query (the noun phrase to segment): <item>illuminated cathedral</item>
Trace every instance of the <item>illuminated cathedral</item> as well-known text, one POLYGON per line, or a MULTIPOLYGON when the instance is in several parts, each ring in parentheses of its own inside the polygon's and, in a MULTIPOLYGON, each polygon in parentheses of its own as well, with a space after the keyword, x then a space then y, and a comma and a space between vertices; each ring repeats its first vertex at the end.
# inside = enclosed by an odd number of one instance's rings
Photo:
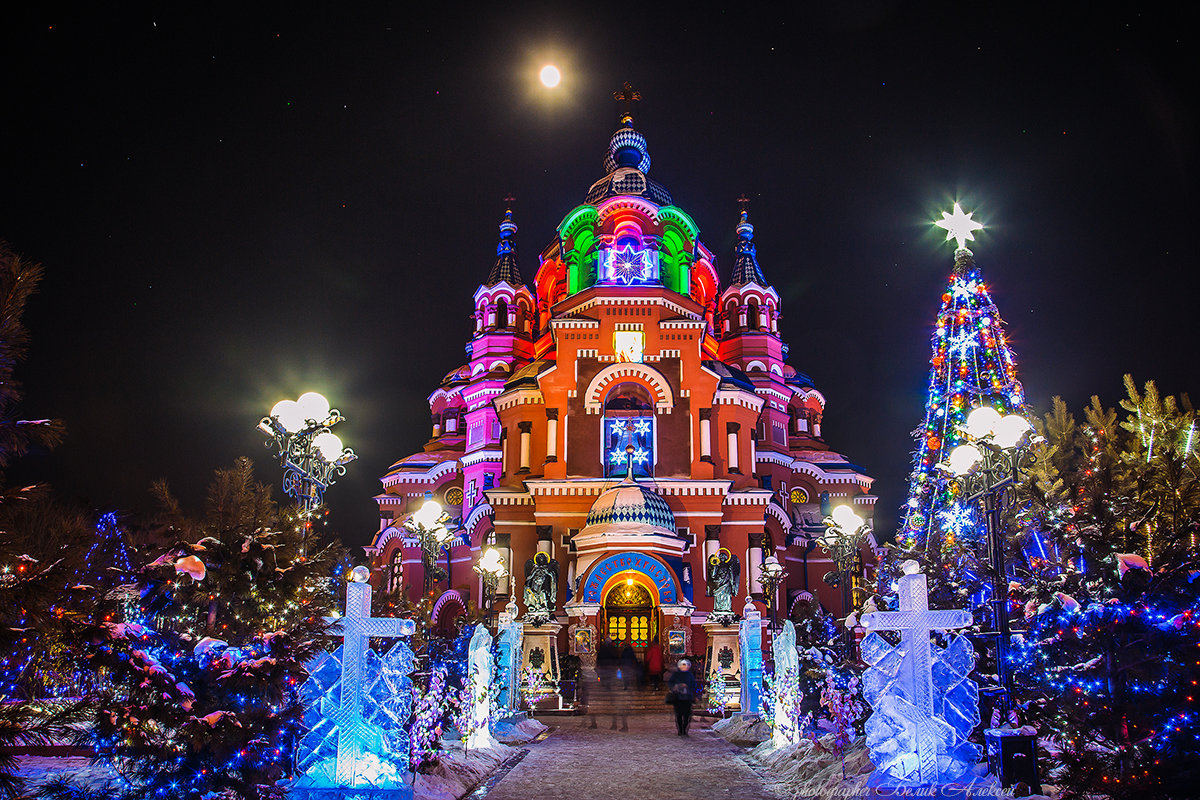
MULTIPOLYGON (((438 557, 448 577, 434 582, 435 619, 486 599, 480 576, 473 568, 487 549, 495 548, 509 575, 499 581, 496 609, 513 599, 522 613, 526 563, 542 552, 558 566, 556 620, 641 649, 674 630, 688 653, 699 649, 714 600, 706 584, 708 560, 735 557, 739 566, 737 612, 750 594, 767 615, 772 604, 781 617, 814 598, 837 615, 842 593, 822 580, 833 564, 818 542, 830 504, 851 504, 865 518, 873 509, 872 479, 827 444, 821 432, 826 400, 806 373, 787 363, 788 345, 779 337, 780 299, 759 262, 747 210, 741 210, 731 268, 722 282, 714 253, 700 240, 698 225, 649 174, 651 162, 646 140, 633 123, 634 94, 627 85, 618 129, 608 142, 603 175, 564 217, 537 260, 533 282, 527 286, 518 263, 517 228, 511 209, 502 218, 495 261, 473 296, 473 326, 466 363, 452 369, 428 397, 433 433, 422 451, 397 460, 381 479, 380 528, 369 549, 379 590, 419 597, 426 587, 421 547, 403 523, 430 497, 450 514, 454 536, 438 557), (771 603, 759 580, 765 559, 773 555, 787 572, 771 603)), ((559 649, 586 647, 563 636, 559 649)))

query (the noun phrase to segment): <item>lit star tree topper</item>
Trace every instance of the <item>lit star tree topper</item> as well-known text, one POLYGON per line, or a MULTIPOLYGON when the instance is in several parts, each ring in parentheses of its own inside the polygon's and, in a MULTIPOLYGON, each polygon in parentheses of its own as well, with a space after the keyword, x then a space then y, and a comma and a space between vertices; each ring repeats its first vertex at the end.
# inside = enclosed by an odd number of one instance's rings
POLYGON ((955 240, 957 250, 964 249, 966 241, 974 241, 973 231, 981 230, 984 226, 971 218, 974 212, 964 213, 957 201, 953 206, 953 213, 942 212, 943 219, 934 222, 935 225, 947 231, 946 241, 955 240))

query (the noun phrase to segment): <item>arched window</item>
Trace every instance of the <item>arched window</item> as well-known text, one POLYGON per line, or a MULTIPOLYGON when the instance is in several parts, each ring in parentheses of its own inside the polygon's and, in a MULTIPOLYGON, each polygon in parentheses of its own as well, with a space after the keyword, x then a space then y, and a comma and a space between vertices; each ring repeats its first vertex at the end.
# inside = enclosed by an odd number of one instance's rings
POLYGON ((748 305, 747 316, 747 326, 748 330, 758 330, 760 327, 760 319, 759 308, 756 302, 751 300, 748 305))
POLYGON ((652 477, 654 466, 654 415, 652 398, 649 390, 640 384, 626 381, 610 389, 605 399, 602 422, 603 452, 605 475, 623 477, 628 472, 628 446, 633 446, 633 473, 635 477, 652 477))
POLYGON ((508 310, 508 304, 504 299, 500 299, 496 305, 496 328, 507 328, 509 325, 508 310))
POLYGON ((392 553, 388 567, 388 594, 399 590, 402 582, 403 564, 402 565, 403 557, 402 548, 398 547, 392 553))

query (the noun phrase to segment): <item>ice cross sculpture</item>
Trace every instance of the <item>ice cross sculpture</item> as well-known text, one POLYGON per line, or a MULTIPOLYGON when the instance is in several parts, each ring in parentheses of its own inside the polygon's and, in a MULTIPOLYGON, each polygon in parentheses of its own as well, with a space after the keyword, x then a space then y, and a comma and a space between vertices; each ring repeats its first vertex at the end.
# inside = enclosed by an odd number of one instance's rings
POLYGON ((929 611, 927 581, 912 561, 906 563, 898 585, 899 611, 865 613, 860 623, 871 632, 862 642, 862 657, 871 666, 864 675, 864 695, 875 711, 867 722, 867 744, 877 773, 873 785, 936 785, 957 781, 978 761, 980 750, 965 739, 979 722, 977 686, 967 678, 974 664, 974 650, 965 638, 957 635, 944 650, 930 643, 932 631, 948 631, 969 626, 972 617, 963 610, 929 611), (901 632, 901 644, 894 648, 875 631, 890 630, 901 632))
POLYGON ((319 703, 319 721, 302 744, 307 760, 314 761, 304 777, 297 781, 297 788, 324 787, 358 787, 394 783, 396 770, 390 765, 381 763, 380 753, 387 757, 386 734, 380 724, 403 723, 405 719, 383 719, 407 715, 409 696, 395 697, 392 693, 410 691, 407 675, 412 666, 412 653, 402 641, 382 661, 369 647, 371 637, 391 638, 412 635, 416 626, 412 619, 370 617, 372 588, 367 582, 369 571, 363 566, 354 569, 347 584, 345 616, 324 618, 331 626, 328 632, 343 639, 342 647, 331 656, 321 656, 310 668, 310 682, 318 692, 323 688, 319 703), (329 727, 336 728, 336 757, 332 776, 326 765, 316 761, 325 746, 307 739, 331 738, 329 727), (399 685, 387 686, 388 682, 396 683, 396 676, 389 675, 399 667, 399 685), (373 706, 399 702, 399 709, 373 706), (331 668, 337 667, 340 652, 340 677, 331 668), (365 699, 373 704, 370 710, 364 708, 365 699))
POLYGON ((477 625, 471 640, 468 659, 470 674, 468 684, 469 696, 469 708, 467 724, 470 729, 467 733, 466 747, 472 749, 491 746, 497 743, 490 733, 493 711, 492 703, 493 663, 492 647, 493 639, 485 625, 477 625))

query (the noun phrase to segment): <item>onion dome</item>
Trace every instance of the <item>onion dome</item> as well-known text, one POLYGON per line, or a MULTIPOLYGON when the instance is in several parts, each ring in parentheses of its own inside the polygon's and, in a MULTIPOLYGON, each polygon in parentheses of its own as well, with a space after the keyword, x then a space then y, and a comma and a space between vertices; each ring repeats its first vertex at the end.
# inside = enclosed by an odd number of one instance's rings
POLYGON ((641 99, 641 95, 626 81, 622 91, 614 93, 614 99, 622 102, 622 110, 619 119, 619 127, 610 140, 603 164, 606 176, 591 186, 585 198, 585 203, 596 205, 611 196, 638 196, 648 199, 661 206, 672 205, 673 201, 668 191, 660 184, 648 178, 651 162, 645 137, 633 127, 633 104, 641 99))
POLYGON ((506 210, 505 215, 499 226, 500 236, 497 248, 497 259, 488 276, 485 286, 492 286, 502 281, 506 282, 515 287, 523 285, 517 262, 516 244, 514 236, 518 229, 517 225, 512 221, 512 208, 506 210))
POLYGON ((735 250, 735 262, 730 281, 731 286, 743 285, 749 283, 755 283, 761 286, 767 286, 765 278, 757 261, 756 248, 753 242, 754 229, 752 224, 748 222, 748 212, 743 209, 740 213, 740 220, 736 230, 738 239, 735 250))
POLYGON ((674 516, 665 500, 628 476, 619 483, 601 494, 592 506, 587 516, 585 529, 595 526, 617 527, 641 533, 665 533, 673 536, 677 534, 674 516))

